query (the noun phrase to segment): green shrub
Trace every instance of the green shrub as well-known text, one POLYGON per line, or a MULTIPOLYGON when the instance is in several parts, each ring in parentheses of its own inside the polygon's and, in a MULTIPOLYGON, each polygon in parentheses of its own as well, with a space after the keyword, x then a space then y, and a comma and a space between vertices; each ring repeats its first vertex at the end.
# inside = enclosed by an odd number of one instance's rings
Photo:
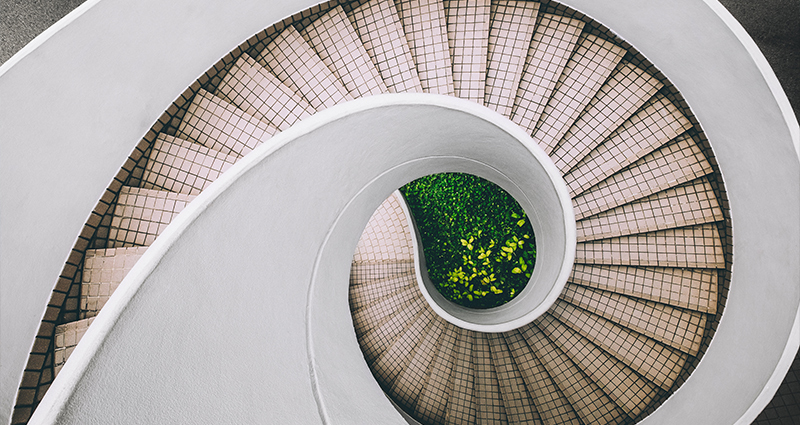
POLYGON ((447 299, 469 308, 491 308, 508 302, 521 292, 530 278, 536 257, 535 240, 532 228, 523 210, 513 197, 496 185, 476 176, 460 173, 443 173, 427 176, 416 180, 399 189, 408 203, 419 230, 429 276, 432 282, 447 299))

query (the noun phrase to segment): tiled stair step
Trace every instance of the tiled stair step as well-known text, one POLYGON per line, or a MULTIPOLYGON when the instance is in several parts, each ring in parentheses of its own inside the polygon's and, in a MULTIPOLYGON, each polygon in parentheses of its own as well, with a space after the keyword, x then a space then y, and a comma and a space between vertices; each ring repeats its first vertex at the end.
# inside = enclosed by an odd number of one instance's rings
MULTIPOLYGON (((432 348, 435 344, 435 339, 430 341, 429 333, 435 324, 437 315, 431 308, 423 308, 413 321, 408 324, 390 346, 370 365, 373 372, 382 386, 393 397, 398 397, 393 392, 397 381, 402 373, 409 368, 416 352, 426 340, 432 348)), ((427 364, 422 369, 422 376, 427 371, 427 364)), ((405 406, 410 407, 413 411, 413 406, 405 406)))
POLYGON ((408 286, 404 288, 378 300, 367 307, 352 313, 354 327, 357 335, 360 336, 379 326, 385 321, 392 317, 397 311, 417 298, 422 297, 417 287, 408 286))
POLYGON ((691 127, 691 123, 665 95, 659 93, 643 105, 640 110, 615 131, 601 144, 580 161, 564 178, 572 197, 581 193, 682 134, 691 127))
POLYGON ((703 154, 698 143, 687 132, 654 151, 584 192, 572 201, 577 221, 585 218, 698 178, 714 172, 712 167, 703 154))
POLYGON ((416 276, 412 274, 407 275, 377 280, 371 284, 353 285, 350 286, 349 297, 351 312, 359 311, 372 305, 380 301, 398 291, 409 289, 417 286, 416 276))
POLYGON ((581 264, 575 264, 569 279, 572 283, 604 290, 710 314, 716 314, 717 298, 717 290, 719 271, 706 269, 667 268, 645 267, 611 266, 600 266, 581 264))
POLYGON ((418 397, 415 407, 415 417, 420 418, 425 423, 444 423, 446 414, 446 405, 453 388, 453 369, 459 328, 451 324, 447 323, 440 339, 424 386, 418 397))
POLYGON ((440 345, 445 329, 449 327, 449 323, 437 315, 434 315, 419 343, 411 354, 411 358, 407 367, 400 372, 397 379, 393 381, 389 392, 395 397, 398 402, 413 412, 416 408, 417 400, 422 392, 431 370, 434 357, 440 345))
POLYGON ((513 330, 502 334, 511 350, 512 357, 523 378, 530 395, 541 417, 543 424, 548 425, 582 425, 582 424, 571 404, 549 375, 534 352, 525 340, 519 330, 513 330))
POLYGON ((520 0, 497 0, 491 2, 491 14, 488 44, 487 71, 485 93, 483 104, 488 107, 507 117, 511 114, 519 86, 521 76, 534 31, 539 7, 539 3, 520 0))
POLYGON ((54 337, 54 375, 58 375, 64 364, 70 356, 81 339, 95 318, 91 317, 85 319, 56 326, 54 337))
POLYGON ((627 328, 638 332, 665 344, 694 356, 697 354, 704 333, 707 318, 705 314, 690 310, 686 310, 651 301, 642 300, 610 292, 572 284, 568 284, 560 296, 563 300, 596 314, 627 328))
POLYGON ((475 396, 477 404, 477 414, 478 423, 494 423, 507 424, 509 423, 502 397, 497 375, 492 360, 492 355, 489 343, 487 333, 476 332, 473 344, 473 363, 475 367, 475 396))
POLYGON ((195 196, 150 189, 137 188, 124 186, 119 192, 113 214, 109 232, 108 247, 112 248, 136 246, 149 246, 174 218, 195 196))
POLYGON ((237 161, 238 157, 233 155, 229 155, 183 139, 160 133, 153 144, 151 153, 146 164, 141 184, 142 188, 163 190, 191 195, 197 195, 215 180, 225 171, 237 161))
POLYGON ((94 317, 105 304, 127 274, 147 249, 147 247, 129 247, 127 248, 118 248, 87 250, 84 259, 82 271, 82 280, 80 292, 80 319, 94 317))
POLYGON ((697 180, 666 190, 587 218, 576 223, 577 231, 577 238, 579 242, 615 237, 720 221, 724 219, 720 206, 710 182, 705 177, 697 180))
POLYGON ((353 262, 351 265, 350 286, 360 286, 377 284, 387 279, 396 278, 407 277, 415 274, 413 259, 406 261, 390 261, 368 262, 353 262))
POLYGON ((536 326, 527 326, 520 329, 523 335, 541 361, 546 371, 570 402, 576 413, 584 424, 620 424, 628 419, 626 413, 622 410, 605 394, 601 388, 585 375, 565 353, 548 339, 536 326))
MULTIPOLYGON (((363 262, 382 262, 413 261, 414 255, 413 241, 408 223, 408 217, 401 205, 402 196, 399 192, 395 192, 384 201, 372 214, 359 239, 353 257, 354 261, 363 262)), ((415 268, 412 263, 411 268, 415 268)))
POLYGON ((585 33, 578 39, 577 46, 559 79, 533 133, 533 139, 537 141, 547 154, 552 153, 557 144, 576 120, 592 99, 626 53, 621 47, 594 34, 585 33))
POLYGON ((519 85, 511 115, 512 120, 532 135, 544 109, 573 51, 585 24, 582 20, 551 14, 542 14, 532 39, 519 85))
POLYGON ((371 60, 376 66, 389 92, 397 93, 404 92, 422 92, 422 85, 415 65, 393 0, 370 0, 351 10, 345 4, 345 10, 371 60))
POLYGON ((352 99, 343 85, 324 64, 314 51, 303 39, 293 26, 289 26, 267 45, 255 60, 268 69, 282 82, 295 92, 300 94, 318 111, 352 99))
POLYGON ((441 0, 396 0, 395 3, 402 26, 424 91, 430 93, 449 95, 454 95, 454 87, 445 13, 441 0))
POLYGON ((211 149, 224 153, 241 157, 248 153, 277 133, 278 129, 271 124, 260 120, 245 112, 226 101, 204 90, 200 89, 193 99, 179 127, 177 136, 189 140, 195 141, 211 149))
POLYGON ((591 341, 596 345, 663 389, 669 391, 682 369, 688 358, 687 354, 660 343, 646 336, 616 324, 597 315, 581 309, 561 300, 557 300, 547 314, 552 316, 591 341))
POLYGON ((670 267, 699 268, 725 268, 725 260, 718 230, 715 224, 705 224, 697 226, 685 227, 660 231, 578 243, 576 250, 575 263, 619 265, 670 267))
POLYGON ((447 411, 447 424, 462 424, 477 423, 477 410, 475 394, 475 376, 472 353, 475 331, 459 328, 458 333, 453 372, 453 389, 446 407, 447 411))
POLYGON ((419 297, 406 304, 387 320, 377 327, 362 335, 358 340, 365 358, 368 364, 372 363, 392 345, 405 328, 411 325, 427 304, 423 297, 419 297))
POLYGON ((268 123, 282 131, 287 129, 295 123, 315 113, 315 109, 300 95, 284 84, 267 69, 258 63, 250 55, 242 54, 219 84, 215 92, 216 95, 241 109, 256 118, 268 123))
POLYGON ((575 122, 569 129, 553 151, 551 157, 563 174, 569 170, 598 145, 635 112, 662 87, 663 83, 642 69, 627 61, 622 60, 575 122))
POLYGON ((617 359, 611 356, 582 336, 568 327, 549 316, 545 316, 537 322, 537 327, 575 363, 587 376, 591 380, 601 388, 615 404, 623 409, 629 416, 634 418, 641 414, 659 393, 659 388, 642 377, 629 367, 617 359))
POLYGON ((496 372, 504 406, 510 423, 542 423, 541 417, 528 391, 521 373, 516 366, 509 348, 501 333, 489 333, 487 337, 492 355, 491 359, 496 372))
POLYGON ((324 15, 310 24, 300 32, 301 36, 313 49, 324 63, 344 86, 352 98, 356 98, 383 93, 388 91, 377 69, 367 53, 356 32, 341 6, 336 6, 324 15))
POLYGON ((452 62, 452 68, 455 96, 464 99, 468 99, 482 104, 484 99, 488 48, 490 13, 491 0, 444 0, 449 48, 452 62))

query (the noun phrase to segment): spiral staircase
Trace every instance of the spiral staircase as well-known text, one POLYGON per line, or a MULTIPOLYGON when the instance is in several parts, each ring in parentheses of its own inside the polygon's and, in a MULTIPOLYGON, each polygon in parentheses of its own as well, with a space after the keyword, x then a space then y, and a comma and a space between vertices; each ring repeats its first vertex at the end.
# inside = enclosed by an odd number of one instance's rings
POLYGON ((415 269, 411 229, 399 195, 392 195, 373 215, 357 247, 350 274, 349 301, 353 325, 364 359, 384 392, 403 412, 420 423, 464 423, 619 424, 640 422, 686 383, 708 349, 726 306, 733 261, 731 217, 723 178, 703 129, 674 85, 638 51, 594 20, 559 3, 516 0, 413 1, 373 0, 320 4, 266 28, 223 58, 176 100, 137 146, 91 215, 54 290, 19 389, 12 423, 26 423, 90 325, 128 273, 178 214, 220 176, 250 152, 318 112, 363 97, 409 92, 454 96, 475 102, 511 120, 531 136, 557 167, 572 198, 577 232, 576 262, 564 291, 546 315, 518 329, 493 334, 463 329, 436 315, 421 294, 415 269))

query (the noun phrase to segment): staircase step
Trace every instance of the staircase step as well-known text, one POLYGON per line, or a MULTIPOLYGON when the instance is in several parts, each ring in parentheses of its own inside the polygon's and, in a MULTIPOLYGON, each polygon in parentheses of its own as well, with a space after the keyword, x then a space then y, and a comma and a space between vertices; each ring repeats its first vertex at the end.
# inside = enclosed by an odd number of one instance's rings
POLYGON ((680 135, 691 127, 690 121, 662 94, 657 94, 619 128, 612 133, 606 140, 579 162, 564 178, 572 197, 574 197, 680 135))
POLYGON ((608 320, 561 300, 557 300, 547 314, 551 315, 577 332, 640 374, 666 391, 670 390, 681 371, 688 358, 687 354, 660 343, 648 337, 614 323, 608 320))
POLYGON ((511 116, 513 121, 532 135, 544 109, 573 51, 585 24, 580 20, 552 14, 542 14, 533 37, 524 67, 511 116))
POLYGON ((113 214, 109 234, 107 248, 113 248, 139 246, 149 246, 181 210, 193 200, 195 196, 150 189, 137 188, 125 186, 119 192, 113 214))
POLYGON ((93 321, 94 317, 88 318, 56 326, 54 337, 54 361, 53 368, 54 378, 58 374, 93 321))
POLYGON ((491 351, 493 364, 496 371, 505 410, 510 423, 525 423, 542 424, 541 418, 525 384, 524 380, 513 359, 509 348, 501 333, 489 333, 487 337, 491 351))
POLYGON ((616 68, 575 122, 566 133, 552 153, 551 158, 564 175, 598 145, 635 112, 663 86, 661 82, 646 71, 627 61, 622 61, 616 68))
POLYGON ((337 6, 299 32, 303 38, 314 50, 323 62, 343 84, 351 97, 356 98, 384 93, 388 90, 375 66, 372 62, 356 32, 341 6, 337 6))
POLYGON ((346 9, 348 17, 356 30, 365 49, 376 66, 389 92, 397 93, 402 92, 422 92, 422 85, 407 42, 394 2, 390 0, 370 0, 351 10, 346 9))
POLYGON ((716 225, 712 224, 701 225, 660 231, 578 243, 576 250, 575 263, 596 264, 645 266, 699 268, 725 268, 725 261, 721 240, 716 225))
POLYGON ((301 36, 293 26, 289 26, 272 40, 258 56, 255 60, 268 69, 282 82, 296 93, 301 94, 315 110, 319 111, 345 101, 353 99, 344 87, 301 36))
POLYGON ((496 0, 491 2, 491 16, 488 49, 487 74, 484 101, 484 105, 507 117, 511 115, 520 82, 521 76, 534 31, 539 7, 539 3, 520 0, 496 0))
POLYGON ((484 100, 488 47, 491 0, 445 0, 444 4, 447 23, 447 32, 450 51, 455 96, 464 99, 468 99, 482 104, 484 100))
POLYGON ((402 308, 417 298, 423 297, 417 288, 409 285, 397 291, 386 297, 381 298, 368 306, 352 313, 354 329, 359 337, 380 326, 388 320, 402 308))
POLYGON ((413 260, 414 256, 413 242, 407 216, 401 204, 402 195, 398 192, 394 192, 374 212, 361 235, 354 254, 354 261, 365 262, 393 261, 398 260, 413 260))
POLYGON ((96 316, 122 281, 127 274, 147 249, 147 247, 131 247, 127 248, 118 248, 87 250, 85 254, 82 271, 82 280, 80 292, 80 318, 82 319, 96 316))
POLYGON ((576 221, 582 219, 687 182, 711 173, 713 169, 703 154, 698 143, 688 133, 684 133, 671 142, 652 152, 573 199, 576 221))
POLYGON ((547 154, 551 154, 558 143, 608 78, 626 52, 623 48, 609 41, 590 33, 585 33, 580 37, 575 50, 567 64, 537 124, 533 137, 547 154))
POLYGON ((440 345, 445 328, 451 326, 436 314, 413 353, 407 368, 401 371, 397 380, 393 381, 390 392, 395 396, 399 403, 405 406, 412 412, 416 409, 417 401, 424 388, 430 372, 434 357, 440 345))
POLYGON ((695 311, 681 309, 658 303, 629 297, 611 292, 585 287, 568 283, 560 297, 566 301, 605 318, 629 329, 633 330, 693 356, 697 355, 704 332, 706 323, 706 315, 695 311))
POLYGON ((224 100, 219 98, 204 90, 200 89, 193 99, 178 129, 178 137, 195 141, 211 149, 230 155, 243 156, 278 132, 277 128, 256 118, 224 100))
POLYGON ((478 420, 477 423, 486 424, 508 424, 508 418, 504 404, 498 380, 497 373, 493 365, 491 350, 489 344, 487 333, 476 332, 473 347, 473 363, 475 366, 475 398, 478 405, 476 415, 478 420))
POLYGON ((304 98, 293 91, 265 68, 254 60, 250 55, 242 54, 217 87, 215 94, 256 118, 268 123, 282 131, 287 129, 295 123, 314 114, 315 110, 304 98))
POLYGON ((708 179, 702 178, 615 208, 577 222, 577 240, 580 242, 654 231, 714 222, 724 220, 723 214, 712 187, 708 179))
POLYGON ((381 261, 377 262, 354 262, 351 264, 350 285, 368 285, 378 283, 384 280, 398 277, 405 278, 415 274, 414 264, 413 261, 381 261))
MULTIPOLYGON (((421 311, 411 323, 400 333, 391 346, 382 353, 371 365, 373 372, 382 386, 393 398, 398 399, 394 389, 397 381, 402 373, 409 368, 415 353, 423 343, 435 322, 436 314, 430 307, 424 306, 421 311)), ((403 406, 413 411, 413 406, 403 406)), ((427 364, 423 371, 423 375, 427 368, 427 364)))
POLYGON ((371 364, 387 350, 395 341, 405 328, 411 324, 422 311, 426 303, 424 297, 418 297, 403 305, 395 314, 385 321, 379 326, 362 335, 358 340, 367 363, 371 364))
POLYGON ((197 195, 235 163, 238 157, 210 149, 202 145, 168 135, 161 132, 153 143, 152 150, 145 168, 141 184, 142 188, 162 190, 191 195, 197 195))
POLYGON ((540 359, 546 371, 570 402, 575 411, 584 424, 620 424, 625 422, 629 417, 610 399, 599 386, 595 383, 556 345, 540 332, 537 325, 520 328, 523 335, 540 359))
POLYGON ((545 425, 583 425, 569 402, 558 387, 552 380, 534 352, 525 340, 519 330, 506 331, 503 335, 511 351, 514 361, 522 376, 531 397, 545 425))
POLYGON ((475 331, 459 328, 458 333, 453 372, 453 390, 447 404, 446 424, 462 424, 477 423, 477 414, 475 392, 475 375, 472 354, 475 331))
POLYGON ((718 278, 719 272, 715 270, 670 268, 639 267, 617 266, 598 266, 575 263, 569 281, 576 284, 604 290, 698 311, 716 315, 718 278))
POLYGON ((458 328, 448 323, 443 332, 436 349, 436 353, 431 364, 430 372, 423 389, 420 393, 415 406, 415 417, 419 418, 425 423, 444 423, 446 414, 446 406, 453 389, 453 372, 458 334, 458 328))
POLYGON ((454 95, 454 87, 445 13, 441 0, 396 0, 395 3, 402 26, 407 39, 410 51, 414 60, 423 90, 428 93, 454 95))
POLYGON ((612 399, 616 405, 620 407, 631 417, 638 417, 659 394, 659 388, 640 376, 628 366, 604 351, 576 332, 550 316, 545 316, 537 324, 538 328, 556 345, 562 349, 578 367, 612 399))
POLYGON ((398 291, 405 290, 417 286, 415 275, 407 275, 403 276, 376 280, 368 280, 366 284, 350 285, 349 298, 351 311, 354 312, 364 309, 398 291))

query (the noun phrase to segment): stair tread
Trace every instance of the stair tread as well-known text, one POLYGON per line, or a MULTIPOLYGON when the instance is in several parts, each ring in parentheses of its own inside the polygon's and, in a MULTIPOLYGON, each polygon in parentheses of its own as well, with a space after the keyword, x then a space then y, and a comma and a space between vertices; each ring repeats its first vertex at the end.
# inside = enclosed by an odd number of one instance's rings
POLYGON ((576 365, 614 401, 616 405, 620 407, 631 417, 638 417, 659 393, 659 388, 642 377, 622 362, 610 355, 581 335, 550 316, 545 316, 537 323, 537 327, 568 356, 574 361, 576 365))
POLYGON ((651 75, 645 70, 628 61, 623 60, 617 66, 575 122, 569 129, 553 151, 551 157, 563 174, 567 172, 596 147, 659 90, 663 87, 663 83, 651 75))
POLYGON ((521 76, 534 31, 540 3, 517 0, 497 0, 491 2, 491 11, 490 30, 488 42, 487 71, 484 105, 507 117, 511 114, 519 86, 521 76))
POLYGON ((193 99, 179 126, 177 136, 197 142, 209 148, 223 153, 242 157, 278 132, 277 128, 252 116, 226 101, 204 90, 200 89, 193 99))
POLYGON ((476 333, 473 348, 473 363, 475 366, 475 397, 478 405, 476 415, 479 423, 495 423, 508 424, 508 419, 499 384, 496 371, 492 363, 492 356, 487 334, 480 332, 476 333))
MULTIPOLYGON (((392 345, 383 352, 370 366, 384 389, 395 398, 399 398, 395 391, 396 382, 404 371, 408 369, 416 351, 424 341, 435 321, 436 313, 428 307, 424 306, 413 322, 404 329, 395 340, 392 345)), ((413 406, 404 406, 413 410, 413 406)))
POLYGON ((563 351, 543 334, 537 325, 520 328, 523 335, 540 359, 546 371, 570 402, 576 413, 584 424, 618 424, 624 422, 628 416, 605 394, 599 386, 589 379, 563 351))
POLYGON ((237 161, 238 157, 220 152, 190 141, 160 133, 153 143, 151 152, 147 161, 141 183, 141 187, 151 189, 163 190, 193 195, 197 195, 237 161))
POLYGON ((577 332, 663 389, 669 391, 682 369, 688 358, 687 354, 672 348, 639 333, 621 326, 602 317, 572 305, 562 300, 557 300, 547 314, 551 315, 577 332))
POLYGON ((324 15, 314 21, 300 32, 305 41, 311 46, 323 62, 342 83, 352 98, 357 98, 370 95, 376 95, 388 91, 377 69, 371 60, 356 32, 341 6, 336 6, 324 15))
POLYGON ((385 279, 381 279, 374 283, 353 285, 350 286, 349 297, 351 311, 354 312, 367 308, 373 304, 384 299, 397 291, 403 290, 414 287, 417 283, 414 275, 406 275, 385 279))
POLYGON ((268 69, 282 82, 296 93, 300 93, 312 107, 318 111, 352 99, 342 84, 325 65, 310 46, 303 39, 296 29, 290 25, 269 43, 259 54, 256 61, 268 69))
POLYGON ((536 355, 518 329, 502 333, 511 351, 513 359, 523 378, 530 395, 545 425, 558 425, 562 424, 583 425, 569 402, 544 368, 536 355))
POLYGON ((687 132, 643 157, 627 167, 609 177, 573 199, 576 221, 690 181, 713 172, 711 165, 703 154, 698 143, 687 132))
POLYGON ((394 394, 400 404, 404 405, 411 411, 415 410, 418 399, 424 388, 430 372, 434 357, 437 351, 445 328, 450 325, 436 314, 427 328, 421 341, 416 347, 409 362, 408 367, 401 371, 397 379, 393 381, 390 391, 394 394))
POLYGON ((577 238, 579 242, 648 232, 720 221, 724 219, 720 206, 710 182, 705 178, 701 178, 666 190, 581 220, 576 223, 577 238))
POLYGON ((447 32, 450 51, 455 96, 464 99, 468 99, 482 104, 484 100, 488 47, 490 12, 490 0, 445 0, 444 4, 447 23, 447 32))
POLYGON ((380 299, 366 307, 352 313, 354 328, 358 336, 364 335, 371 330, 382 325, 385 321, 390 319, 401 308, 415 299, 421 296, 417 288, 409 285, 387 296, 380 299))
POLYGON ((682 309, 651 301, 642 300, 611 292, 568 283, 560 297, 570 303, 665 344, 694 356, 698 353, 706 325, 706 315, 695 311, 682 309))
POLYGON ((725 268, 725 261, 721 239, 716 225, 712 224, 701 225, 678 228, 578 243, 576 249, 575 263, 591 264, 630 265, 668 267, 707 268, 725 268))
POLYGON ((351 263, 351 267, 350 284, 358 286, 379 283, 384 280, 397 277, 404 277, 410 275, 415 274, 414 263, 410 261, 387 261, 365 262, 355 262, 351 263))
POLYGON ((677 107, 662 94, 658 94, 642 106, 640 110, 619 127, 601 144, 580 161, 564 178, 570 192, 573 197, 579 194, 682 134, 691 127, 690 121, 679 111, 677 107))
POLYGON ((577 46, 558 81, 552 94, 537 124, 533 137, 548 154, 552 153, 557 144, 589 103, 626 53, 623 48, 594 34, 584 33, 578 41, 577 46))
POLYGON ((112 248, 135 246, 149 246, 181 210, 193 200, 195 196, 151 189, 138 188, 123 186, 118 194, 111 221, 107 247, 112 248))
POLYGON ((510 350, 502 334, 492 333, 487 335, 491 352, 491 359, 496 371, 501 394, 503 399, 503 404, 510 423, 527 423, 542 424, 541 418, 525 384, 524 379, 514 363, 510 350))
POLYGON ((718 280, 719 272, 715 270, 674 268, 640 267, 575 264, 572 271, 569 281, 580 285, 587 286, 662 303, 712 314, 716 314, 718 280))
POLYGON ((441 0, 396 0, 395 4, 408 44, 424 92, 447 95, 454 95, 454 87, 445 13, 441 0))
POLYGON ((376 66, 389 92, 397 93, 402 92, 422 92, 422 85, 407 42, 394 2, 390 0, 370 0, 347 12, 348 17, 355 28, 363 44, 365 49, 376 66))
POLYGON ((511 114, 511 119, 531 135, 535 132, 536 125, 573 51, 585 24, 582 20, 547 13, 542 15, 535 31, 528 53, 511 114))
POLYGON ((216 89, 215 94, 241 109, 256 118, 268 123, 282 131, 287 129, 296 122, 312 115, 316 111, 304 98, 287 86, 249 55, 243 53, 222 80, 216 89))
POLYGON ((452 374, 458 330, 454 325, 447 323, 437 347, 425 385, 420 393, 415 406, 415 416, 428 423, 443 423, 446 415, 446 404, 452 392, 452 374))
POLYGON ((353 257, 355 261, 376 261, 413 260, 414 256, 413 240, 406 211, 404 210, 402 196, 399 192, 394 192, 377 208, 370 218, 360 237, 353 257))
POLYGON ((361 335, 358 339, 366 360, 368 364, 372 364, 376 359, 390 347, 408 325, 410 325, 422 311, 426 303, 424 297, 419 297, 410 300, 406 303, 391 316, 380 325, 361 335))
POLYGON ((472 352, 475 331, 459 328, 458 331, 456 351, 454 360, 453 377, 453 389, 447 404, 446 423, 451 424, 477 423, 476 408, 474 367, 472 360, 472 352))
POLYGON ((82 319, 95 316, 108 300, 127 274, 146 251, 148 247, 126 247, 122 248, 94 249, 86 251, 81 272, 80 309, 79 317, 82 319))
POLYGON ((68 359, 84 335, 95 318, 90 316, 89 318, 62 324, 55 327, 53 343, 53 369, 54 377, 57 376, 61 369, 68 359))

